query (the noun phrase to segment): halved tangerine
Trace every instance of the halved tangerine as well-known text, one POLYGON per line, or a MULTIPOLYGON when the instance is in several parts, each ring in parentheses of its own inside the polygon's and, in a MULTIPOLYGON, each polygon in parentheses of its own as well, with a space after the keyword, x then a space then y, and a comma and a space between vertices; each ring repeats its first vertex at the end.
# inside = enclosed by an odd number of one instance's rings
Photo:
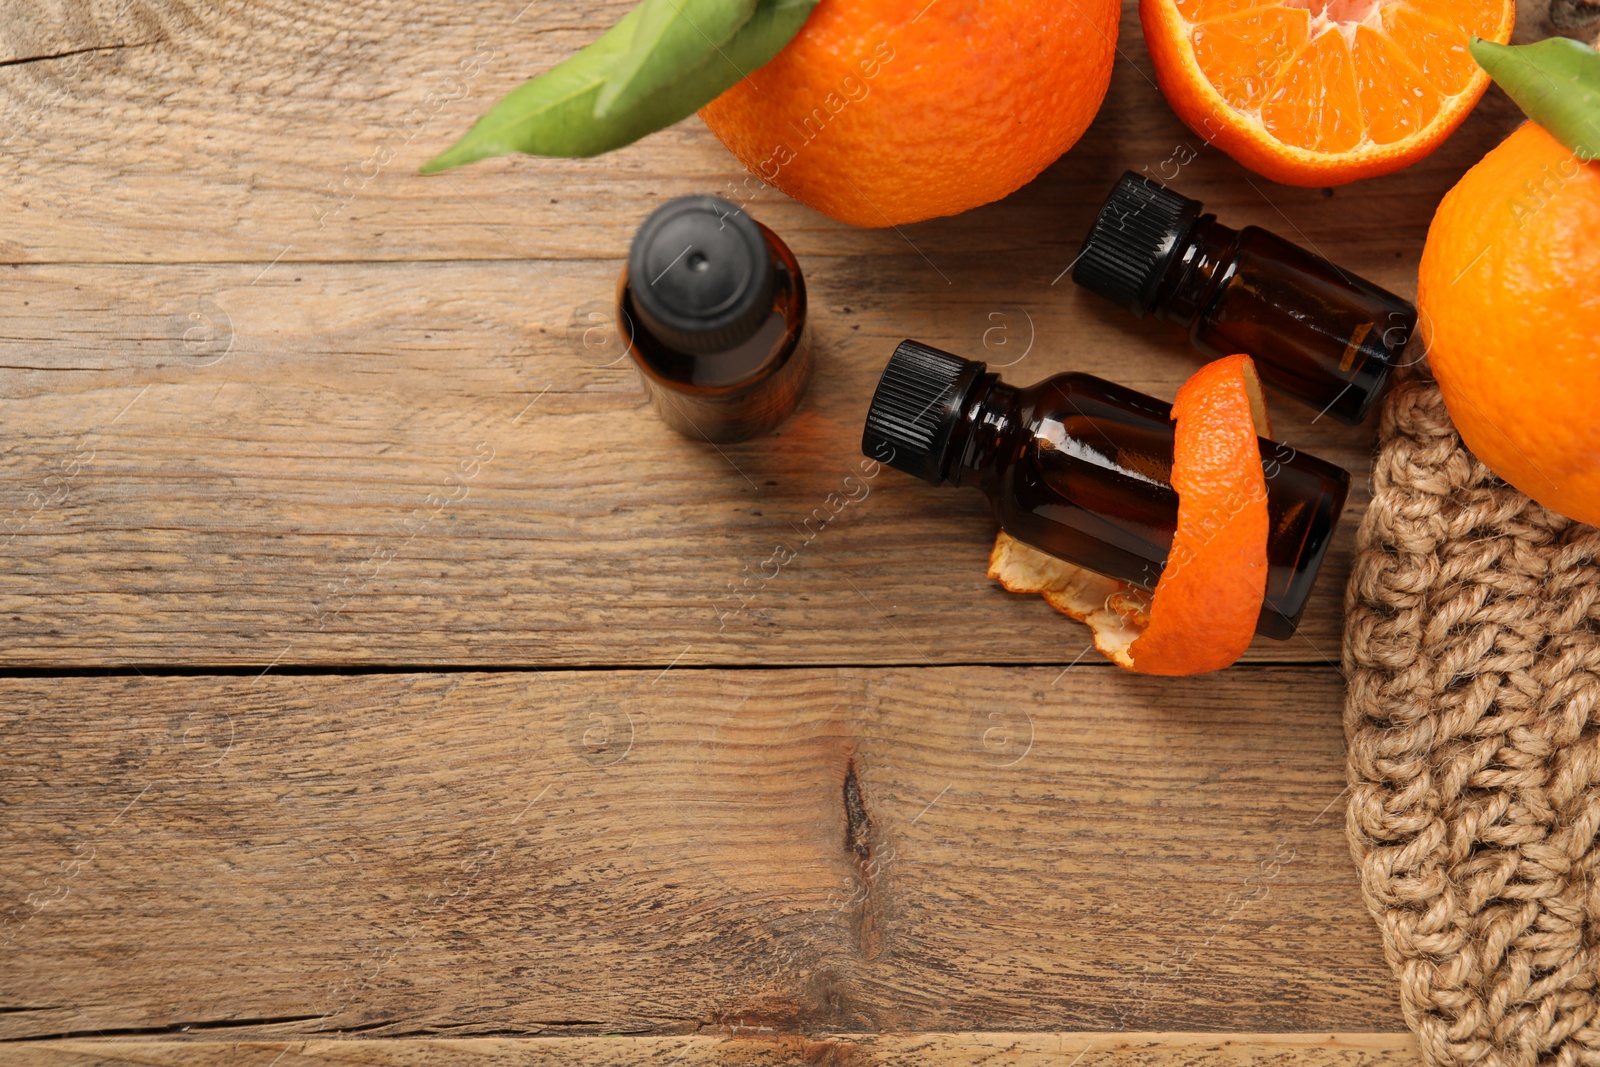
POLYGON ((1176 112, 1197 133, 1252 170, 1287 185, 1331 186, 1396 171, 1428 155, 1461 124, 1490 81, 1466 49, 1473 35, 1505 44, 1511 37, 1516 0, 1141 0, 1141 20, 1161 89, 1176 112))

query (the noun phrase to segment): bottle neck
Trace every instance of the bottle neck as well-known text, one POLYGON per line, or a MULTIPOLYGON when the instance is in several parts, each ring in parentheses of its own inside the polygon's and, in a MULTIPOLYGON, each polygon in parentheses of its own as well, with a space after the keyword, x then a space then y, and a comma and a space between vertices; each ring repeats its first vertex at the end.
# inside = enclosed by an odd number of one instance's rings
POLYGON ((1151 313, 1158 319, 1176 321, 1190 327, 1200 317, 1216 289, 1228 276, 1240 232, 1217 222, 1215 215, 1207 214, 1197 219, 1180 243, 1180 251, 1169 266, 1158 288, 1151 313))
POLYGON ((1018 425, 1018 390, 999 381, 998 374, 985 374, 979 377, 952 433, 944 477, 947 483, 956 486, 976 486, 989 493, 997 483, 1012 433, 1018 425))

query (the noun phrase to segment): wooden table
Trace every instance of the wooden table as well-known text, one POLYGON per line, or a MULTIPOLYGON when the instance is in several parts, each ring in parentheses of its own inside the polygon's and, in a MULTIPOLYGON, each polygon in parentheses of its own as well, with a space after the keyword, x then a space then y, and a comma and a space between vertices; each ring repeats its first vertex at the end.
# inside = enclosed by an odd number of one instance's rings
MULTIPOLYGON (((47 0, 0 14, 0 96, 5 102, 0 501, 7 564, 0 585, 0 942, 0 1061, 9 1064, 510 1064, 1403 1063, 1414 1055, 1343 838, 1339 604, 1365 488, 1358 489, 1299 639, 1258 645, 1236 670, 1177 683, 1131 677, 1084 653, 1086 631, 983 576, 994 525, 979 496, 933 490, 887 469, 826 523, 805 523, 858 468, 859 427, 879 369, 902 336, 987 358, 1017 382, 1081 368, 1169 398, 1195 364, 1181 335, 1093 300, 1062 276, 1100 199, 1125 167, 1167 174, 1232 222, 1265 224, 1407 294, 1434 204, 1516 118, 1496 93, 1442 151, 1405 174, 1335 191, 1285 189, 1249 175, 1180 126, 1156 92, 1131 3, 1106 109, 1079 147, 1004 204, 900 230, 855 231, 745 181, 742 170, 695 119, 599 161, 500 160, 427 180, 414 170, 517 81, 588 41, 624 9, 618 2, 47 0), (680 438, 654 419, 603 320, 632 227, 663 199, 699 191, 736 195, 793 245, 810 283, 819 369, 803 410, 774 437, 721 450, 680 438), (775 573, 762 565, 781 543, 797 557, 775 573)), ((1280 398, 1278 436, 1366 475, 1372 430, 1340 428, 1280 398)))

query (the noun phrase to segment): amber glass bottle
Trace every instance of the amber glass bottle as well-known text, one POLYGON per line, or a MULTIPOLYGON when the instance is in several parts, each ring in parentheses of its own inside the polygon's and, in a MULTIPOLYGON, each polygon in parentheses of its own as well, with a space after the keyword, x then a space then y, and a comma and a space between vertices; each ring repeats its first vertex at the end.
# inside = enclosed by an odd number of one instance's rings
POLYGON ((1268 231, 1251 226, 1238 231, 1222 225, 1197 202, 1131 171, 1119 181, 1100 213, 1073 268, 1073 280, 1141 316, 1149 314, 1184 325, 1195 347, 1212 358, 1241 353, 1254 357, 1262 380, 1331 417, 1350 424, 1360 422, 1387 387, 1416 326, 1417 312, 1409 302, 1268 231))
MULTIPOLYGON (((886 366, 869 410, 863 440, 864 454, 935 485, 974 486, 989 496, 1001 526, 1015 538, 1048 553, 1106 575, 1151 588, 1162 574, 1176 527, 1178 497, 1170 482, 1174 436, 1169 404, 1088 374, 1060 374, 1023 389, 1007 385, 980 363, 905 340, 886 366)), ((1283 640, 1294 634, 1349 490, 1349 474, 1339 467, 1271 441, 1260 440, 1269 515, 1268 580, 1257 632, 1283 640)))
POLYGON ((729 202, 706 195, 671 200, 651 214, 636 233, 618 288, 618 322, 629 338, 629 350, 656 410, 667 423, 689 437, 721 443, 745 440, 775 429, 796 407, 809 380, 811 361, 805 322, 807 295, 798 262, 781 239, 729 202))

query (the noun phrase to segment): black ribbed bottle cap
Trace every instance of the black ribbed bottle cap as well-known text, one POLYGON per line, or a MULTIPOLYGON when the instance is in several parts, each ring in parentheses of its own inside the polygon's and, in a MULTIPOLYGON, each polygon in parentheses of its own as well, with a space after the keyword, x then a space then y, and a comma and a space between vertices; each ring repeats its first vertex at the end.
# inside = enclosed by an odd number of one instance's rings
POLYGON ((868 411, 862 442, 863 454, 934 485, 940 485, 952 431, 973 387, 987 367, 984 363, 964 359, 907 339, 899 345, 884 370, 868 411))
POLYGON ((711 195, 676 198, 655 210, 641 225, 633 240, 628 257, 629 287, 633 306, 644 328, 665 346, 696 355, 728 351, 752 336, 772 312, 774 277, 771 255, 760 227, 736 206, 711 195))
POLYGON ((1073 269, 1073 281, 1143 317, 1152 309, 1158 286, 1179 248, 1179 242, 1203 210, 1201 203, 1173 192, 1156 181, 1130 171, 1119 180, 1092 226, 1073 269))

